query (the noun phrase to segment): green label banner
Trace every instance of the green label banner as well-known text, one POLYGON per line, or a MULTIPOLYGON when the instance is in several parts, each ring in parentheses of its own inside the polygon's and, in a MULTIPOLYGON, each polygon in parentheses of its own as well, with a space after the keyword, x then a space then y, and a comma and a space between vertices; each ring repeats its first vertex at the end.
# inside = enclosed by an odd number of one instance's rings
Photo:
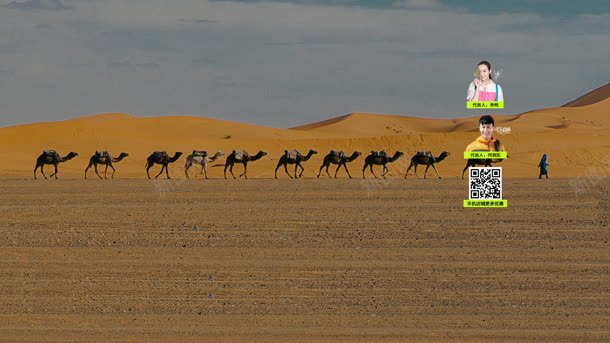
POLYGON ((469 109, 503 109, 504 107, 504 102, 502 101, 467 101, 466 104, 466 108, 469 109))
POLYGON ((507 200, 503 199, 499 200, 494 200, 488 199, 490 200, 464 200, 464 208, 506 208, 508 204, 507 200))
POLYGON ((467 151, 469 152, 464 152, 464 159, 506 159, 508 154, 506 151, 467 151))

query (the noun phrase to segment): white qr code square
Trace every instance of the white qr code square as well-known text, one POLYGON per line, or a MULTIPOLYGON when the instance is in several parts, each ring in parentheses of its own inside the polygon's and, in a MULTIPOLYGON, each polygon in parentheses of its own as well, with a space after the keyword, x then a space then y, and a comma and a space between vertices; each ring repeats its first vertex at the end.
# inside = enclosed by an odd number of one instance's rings
POLYGON ((502 199, 502 167, 469 167, 469 200, 490 199, 502 199))

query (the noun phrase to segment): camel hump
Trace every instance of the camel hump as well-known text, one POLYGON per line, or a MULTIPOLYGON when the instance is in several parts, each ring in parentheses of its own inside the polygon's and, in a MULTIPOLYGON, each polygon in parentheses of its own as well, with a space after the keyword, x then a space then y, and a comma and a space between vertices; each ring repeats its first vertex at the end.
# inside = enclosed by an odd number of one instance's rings
POLYGON ((165 151, 156 151, 151 154, 156 158, 162 158, 166 156, 167 156, 167 152, 165 151))
POLYGON ((192 154, 195 155, 202 156, 206 156, 208 155, 207 151, 203 150, 193 150, 192 154))
POLYGON ((57 152, 54 150, 43 150, 43 154, 49 156, 53 156, 57 155, 57 152))
POLYGON ((345 153, 341 150, 342 151, 330 150, 330 155, 334 157, 341 158, 343 158, 345 155, 345 153))
POLYGON ((418 156, 433 157, 432 152, 430 151, 417 151, 417 154, 418 156))
POLYGON ((295 149, 296 150, 289 150, 291 151, 285 150, 285 154, 288 159, 296 159, 297 157, 300 153, 295 149))
POLYGON ((244 158, 244 156, 248 156, 247 152, 240 150, 233 150, 232 154, 234 155, 235 159, 240 160, 244 158))
POLYGON ((100 157, 108 157, 109 155, 110 154, 106 151, 96 151, 96 155, 100 157))
POLYGON ((373 157, 378 157, 387 156, 387 154, 384 150, 378 151, 373 150, 372 149, 371 154, 373 157))

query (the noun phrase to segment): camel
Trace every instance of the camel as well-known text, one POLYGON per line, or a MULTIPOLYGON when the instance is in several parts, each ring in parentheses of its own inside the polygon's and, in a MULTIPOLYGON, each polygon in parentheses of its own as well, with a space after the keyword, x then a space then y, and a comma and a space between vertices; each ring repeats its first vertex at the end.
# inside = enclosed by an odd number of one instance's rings
POLYGON ((257 160, 268 154, 263 151, 259 151, 256 155, 252 156, 245 151, 233 150, 231 154, 227 156, 224 169, 224 176, 226 180, 226 175, 227 167, 235 180, 236 178, 232 171, 233 167, 235 163, 240 163, 244 165, 244 173, 239 175, 240 179, 243 175, 246 180, 247 178, 247 166, 248 162, 252 162, 257 160))
POLYGON ((409 166, 405 174, 405 178, 407 178, 408 172, 413 166, 415 174, 419 179, 419 175, 417 173, 417 166, 421 164, 422 165, 426 165, 426 168, 424 172, 424 179, 426 179, 426 173, 430 166, 432 166, 440 180, 441 178, 434 164, 440 162, 450 155, 450 153, 444 150, 438 157, 434 157, 430 151, 420 151, 416 153, 418 154, 413 155, 409 166))
POLYGON ((323 163, 321 166, 317 177, 319 178, 321 174, 322 169, 325 167, 326 172, 329 177, 332 178, 328 171, 330 164, 334 164, 338 165, 334 175, 335 179, 337 176, 338 170, 343 166, 348 174, 349 178, 352 178, 346 166, 346 163, 351 162, 360 156, 362 153, 355 150, 351 156, 346 156, 343 151, 339 151, 331 150, 324 158, 323 163))
POLYGON ((318 152, 314 150, 309 150, 308 155, 304 156, 296 150, 289 151, 285 149, 284 153, 279 160, 277 165, 275 169, 275 177, 277 180, 277 171, 283 164, 286 174, 291 178, 293 178, 289 173, 287 169, 287 164, 295 164, 295 174, 294 178, 300 178, 304 172, 304 168, 300 163, 307 161, 315 154, 318 152), (300 166, 301 171, 297 176, 297 170, 300 166))
POLYGON ((36 174, 37 169, 40 167, 41 173, 46 180, 48 178, 44 173, 43 169, 45 164, 50 164, 54 165, 54 173, 49 176, 51 177, 55 177, 55 179, 58 179, 57 175, 58 173, 58 164, 70 160, 78 155, 77 153, 73 152, 68 153, 65 157, 61 157, 55 150, 44 150, 41 155, 37 158, 35 167, 34 172, 34 179, 37 179, 36 174))
POLYGON ((397 150, 392 157, 389 157, 386 152, 382 150, 379 152, 375 151, 371 151, 371 154, 365 158, 365 163, 362 172, 364 179, 365 177, 365 171, 368 166, 372 174, 377 178, 373 170, 373 165, 383 165, 382 172, 382 176, 384 179, 389 170, 385 164, 393 162, 405 154, 397 150))
POLYGON ((105 165, 104 175, 103 179, 107 178, 107 171, 109 167, 112 169, 112 173, 111 178, 112 180, 115 173, 115 169, 112 164, 113 163, 119 162, 126 157, 129 156, 128 153, 122 152, 117 158, 113 158, 107 151, 96 151, 94 155, 90 159, 89 164, 85 170, 85 179, 87 179, 87 173, 90 167, 94 165, 94 170, 97 176, 101 179, 102 178, 98 172, 97 166, 98 164, 105 165))
POLYGON ((201 151, 193 150, 192 154, 191 154, 186 158, 185 169, 185 174, 187 179, 190 178, 188 171, 191 166, 195 164, 203 166, 199 175, 204 174, 205 179, 208 179, 207 173, 208 163, 216 161, 219 157, 226 155, 221 151, 217 151, 213 156, 209 157, 206 151, 201 151))
POLYGON ((145 167, 148 178, 150 179, 149 169, 153 167, 155 163, 156 164, 161 164, 162 166, 160 173, 155 176, 155 179, 159 177, 165 168, 167 178, 170 179, 168 172, 168 164, 174 162, 179 159, 183 152, 176 152, 174 156, 172 157, 169 156, 166 151, 155 151, 147 158, 147 162, 145 167))

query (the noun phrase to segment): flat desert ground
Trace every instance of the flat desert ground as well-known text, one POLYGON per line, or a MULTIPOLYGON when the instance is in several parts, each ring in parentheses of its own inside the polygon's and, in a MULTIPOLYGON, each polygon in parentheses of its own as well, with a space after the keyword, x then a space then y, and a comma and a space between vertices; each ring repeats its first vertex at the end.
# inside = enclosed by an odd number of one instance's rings
POLYGON ((602 180, 582 194, 576 194, 570 179, 505 179, 506 209, 463 209, 466 181, 452 179, 310 180, 182 180, 159 186, 163 182, 144 180, 56 180, 42 185, 31 181, 0 181, 0 206, 2 238, 0 268, 0 340, 8 342, 168 341, 251 342, 335 341, 348 342, 412 342, 481 341, 606 342, 610 340, 608 219, 610 181, 602 180))
POLYGON ((464 147, 477 137, 477 116, 443 120, 357 113, 292 129, 277 129, 196 117, 139 118, 122 114, 99 115, 51 123, 38 123, 0 128, 0 342, 82 342, 105 341, 163 342, 182 341, 213 342, 527 342, 610 342, 610 248, 608 244, 610 211, 610 102, 608 85, 565 106, 496 117, 497 126, 512 129, 500 136, 511 156, 503 163, 505 209, 466 209, 461 206, 467 195, 467 180, 460 179, 464 147), (221 167, 210 167, 210 179, 184 179, 184 156, 169 167, 173 180, 148 180, 144 171, 145 158, 152 150, 183 151, 198 149, 229 151, 233 149, 264 150, 270 154, 249 166, 249 180, 223 180, 221 167), (390 165, 389 179, 361 179, 363 156, 348 166, 355 179, 348 179, 342 170, 339 179, 315 178, 323 156, 329 149, 401 151, 407 156, 390 165), (443 178, 403 178, 410 156, 417 150, 449 151, 453 154, 437 166, 443 178), (118 163, 115 180, 83 179, 83 171, 93 151, 129 152, 129 158, 118 163), (41 150, 78 151, 79 157, 60 165, 60 180, 32 180, 33 163, 41 150), (277 181, 272 172, 284 149, 319 150, 305 166, 304 180, 289 180, 282 170, 277 181), (548 153, 550 179, 537 180, 537 164, 542 153, 548 153))

